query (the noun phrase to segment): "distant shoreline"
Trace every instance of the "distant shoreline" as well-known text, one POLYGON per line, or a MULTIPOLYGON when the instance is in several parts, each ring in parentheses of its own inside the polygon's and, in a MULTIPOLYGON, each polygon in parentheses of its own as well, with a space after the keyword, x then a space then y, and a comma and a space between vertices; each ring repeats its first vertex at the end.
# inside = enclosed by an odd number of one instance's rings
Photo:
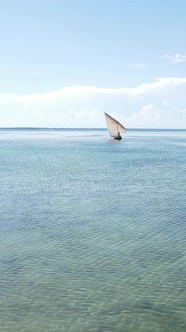
MULTIPOLYGON (((54 130, 59 131, 92 131, 99 130, 104 131, 108 129, 104 128, 65 128, 59 127, 61 128, 51 127, 0 127, 0 130, 18 130, 16 131, 28 130, 32 131, 37 130, 41 130, 41 131, 45 130, 50 131, 54 130)), ((177 128, 129 128, 126 130, 131 131, 186 131, 186 127, 185 129, 177 128)))

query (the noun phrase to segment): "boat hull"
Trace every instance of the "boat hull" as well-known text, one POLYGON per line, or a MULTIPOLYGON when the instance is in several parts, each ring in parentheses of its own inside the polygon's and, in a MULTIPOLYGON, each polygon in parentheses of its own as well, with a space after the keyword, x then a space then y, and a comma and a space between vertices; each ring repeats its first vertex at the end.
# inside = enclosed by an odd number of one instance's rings
POLYGON ((114 139, 117 140, 122 140, 122 137, 120 136, 115 136, 114 139))

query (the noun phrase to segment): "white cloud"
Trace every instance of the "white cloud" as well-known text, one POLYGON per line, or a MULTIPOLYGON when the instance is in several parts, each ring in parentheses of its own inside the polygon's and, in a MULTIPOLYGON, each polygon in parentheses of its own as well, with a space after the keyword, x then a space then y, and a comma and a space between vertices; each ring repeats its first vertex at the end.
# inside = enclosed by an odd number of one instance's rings
POLYGON ((146 66, 146 64, 140 63, 135 63, 137 64, 132 64, 131 67, 138 69, 144 69, 146 66))
POLYGON ((163 100, 162 104, 163 106, 167 106, 168 105, 168 101, 167 100, 163 100))
POLYGON ((186 62, 186 55, 174 54, 176 55, 171 55, 165 54, 167 55, 163 55, 163 58, 169 61, 170 63, 175 64, 183 62, 186 62))
POLYGON ((19 101, 25 103, 37 102, 46 103, 54 102, 64 97, 72 96, 101 95, 99 94, 105 95, 103 94, 110 95, 125 95, 134 96, 153 93, 165 87, 170 86, 182 85, 186 83, 186 77, 181 78, 158 78, 155 82, 151 83, 142 84, 134 88, 102 88, 94 86, 77 86, 65 87, 59 90, 48 92, 41 94, 20 95, 14 94, 0 94, 0 100, 4 99, 5 100, 12 100, 19 101))
POLYGON ((140 111, 132 114, 132 116, 127 119, 128 123, 132 125, 134 123, 140 127, 152 127, 157 128, 158 125, 160 120, 162 120, 161 118, 163 113, 161 112, 157 106, 152 104, 147 104, 149 105, 144 106, 140 111))
POLYGON ((178 112, 183 113, 186 115, 186 108, 178 110, 178 112))
POLYGON ((0 127, 34 126, 45 127, 105 127, 105 121, 103 113, 105 111, 116 117, 123 122, 126 127, 163 127, 168 128, 174 126, 182 128, 186 127, 185 116, 185 112, 180 112, 177 110, 185 110, 186 106, 185 88, 186 82, 186 78, 161 78, 149 83, 142 84, 133 88, 101 88, 94 86, 79 86, 65 87, 55 91, 51 91, 41 94, 19 95, 14 93, 8 94, 0 94, 0 127))
POLYGON ((155 81, 156 82, 150 83, 142 84, 137 87, 132 89, 128 89, 128 94, 131 95, 135 96, 140 95, 159 93, 159 91, 163 89, 163 88, 176 86, 178 85, 182 85, 186 83, 186 78, 160 78, 155 81))

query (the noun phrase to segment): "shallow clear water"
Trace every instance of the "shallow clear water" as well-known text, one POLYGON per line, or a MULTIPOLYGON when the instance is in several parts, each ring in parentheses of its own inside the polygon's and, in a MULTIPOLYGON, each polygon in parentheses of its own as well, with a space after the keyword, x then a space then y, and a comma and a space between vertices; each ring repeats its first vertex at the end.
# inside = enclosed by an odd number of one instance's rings
POLYGON ((10 332, 38 332, 42 331, 63 332, 132 332, 136 331, 149 332, 186 332, 186 154, 186 131, 153 131, 129 130, 121 142, 112 141, 105 130, 0 130, 0 235, 0 330, 10 332))

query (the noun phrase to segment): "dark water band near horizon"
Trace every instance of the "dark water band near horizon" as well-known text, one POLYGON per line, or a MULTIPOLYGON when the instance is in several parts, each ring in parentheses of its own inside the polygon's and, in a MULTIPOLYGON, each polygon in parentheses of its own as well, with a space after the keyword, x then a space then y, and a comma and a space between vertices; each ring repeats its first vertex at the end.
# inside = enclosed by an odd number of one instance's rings
POLYGON ((0 128, 0 227, 1 231, 0 254, 0 330, 8 332, 112 332, 186 332, 186 178, 186 130, 140 129, 128 130, 120 142, 112 140, 105 129, 94 129, 0 128))

